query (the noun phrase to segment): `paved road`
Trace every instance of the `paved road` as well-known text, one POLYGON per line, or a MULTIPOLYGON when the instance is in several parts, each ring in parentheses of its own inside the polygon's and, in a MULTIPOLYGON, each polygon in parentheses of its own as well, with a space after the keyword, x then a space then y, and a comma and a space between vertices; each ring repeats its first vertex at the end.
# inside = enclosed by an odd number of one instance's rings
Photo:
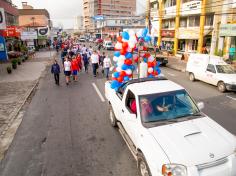
MULTIPOLYGON (((110 126, 107 116, 108 108, 107 104, 103 102, 95 90, 92 84, 96 85, 104 98, 104 81, 99 74, 99 78, 92 78, 91 69, 89 74, 82 73, 79 78, 79 82, 73 83, 67 87, 65 85, 64 77, 61 78, 61 86, 54 85, 52 76, 48 74, 40 83, 38 90, 29 106, 22 123, 10 148, 5 158, 0 165, 0 175, 3 176, 108 176, 112 175, 117 176, 137 176, 136 163, 119 133, 110 126)), ((206 106, 204 112, 210 116, 234 134, 236 134, 236 122, 235 118, 236 110, 235 100, 236 96, 234 93, 220 94, 215 87, 209 85, 201 82, 190 82, 185 74, 166 68, 162 68, 164 74, 170 79, 184 86, 196 100, 205 102, 206 106)))
POLYGON ((100 78, 97 79, 93 78, 91 73, 88 75, 84 73, 80 75, 80 79, 78 83, 73 83, 66 88, 64 79, 61 78, 61 86, 57 87, 54 83, 51 75, 47 75, 41 82, 37 92, 28 108, 22 123, 8 152, 5 158, 0 165, 0 175, 3 176, 101 176, 120 175, 124 176, 137 175, 136 163, 119 133, 110 126, 107 116, 108 108, 106 103, 103 103, 92 85, 93 82, 103 94, 104 88, 104 80, 100 78))

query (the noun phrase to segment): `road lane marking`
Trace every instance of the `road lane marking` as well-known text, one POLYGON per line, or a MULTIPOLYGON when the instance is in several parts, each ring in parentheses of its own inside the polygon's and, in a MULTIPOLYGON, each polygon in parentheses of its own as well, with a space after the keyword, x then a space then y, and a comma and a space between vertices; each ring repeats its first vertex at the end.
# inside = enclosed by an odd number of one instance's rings
POLYGON ((236 101, 236 98, 230 97, 232 96, 226 96, 226 97, 236 101))
POLYGON ((167 74, 173 77, 176 77, 176 75, 171 73, 166 72, 168 73, 167 74))
POLYGON ((95 83, 92 83, 93 86, 95 90, 100 98, 102 102, 105 102, 105 100, 102 94, 99 90, 95 83))

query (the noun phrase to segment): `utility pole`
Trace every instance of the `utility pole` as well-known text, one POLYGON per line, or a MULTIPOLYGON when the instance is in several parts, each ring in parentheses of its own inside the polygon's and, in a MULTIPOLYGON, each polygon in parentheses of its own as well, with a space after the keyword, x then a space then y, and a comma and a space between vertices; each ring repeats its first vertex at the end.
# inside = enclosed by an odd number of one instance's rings
POLYGON ((206 1, 208 0, 202 0, 201 10, 200 23, 200 31, 198 45, 198 52, 201 53, 202 53, 203 44, 204 40, 204 29, 205 23, 206 7, 206 1))
POLYGON ((150 23, 149 25, 150 21, 150 0, 146 0, 146 26, 148 29, 150 34, 151 31, 150 30, 150 23))
POLYGON ((178 47, 178 40, 179 30, 180 16, 180 6, 181 2, 180 1, 182 0, 177 0, 176 3, 176 11, 175 26, 175 30, 174 45, 174 55, 178 54, 177 53, 178 47))
POLYGON ((159 26, 158 41, 157 46, 160 47, 161 45, 161 39, 162 41, 161 36, 162 25, 163 11, 163 4, 162 0, 158 0, 158 5, 159 9, 158 7, 159 21, 159 26))

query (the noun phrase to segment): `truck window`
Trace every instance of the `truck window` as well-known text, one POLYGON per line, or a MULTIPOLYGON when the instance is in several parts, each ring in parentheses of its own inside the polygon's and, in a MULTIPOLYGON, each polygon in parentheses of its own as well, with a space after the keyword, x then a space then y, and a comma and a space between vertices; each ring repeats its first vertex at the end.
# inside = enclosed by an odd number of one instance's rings
POLYGON ((214 65, 210 64, 208 64, 207 69, 207 71, 214 73, 216 73, 216 71, 214 65))
POLYGON ((129 113, 137 114, 136 104, 135 95, 131 92, 133 91, 128 90, 125 102, 126 108, 131 112, 129 113))
POLYGON ((126 82, 125 84, 124 84, 118 89, 117 94, 120 99, 124 98, 123 97, 123 95, 127 86, 126 82))

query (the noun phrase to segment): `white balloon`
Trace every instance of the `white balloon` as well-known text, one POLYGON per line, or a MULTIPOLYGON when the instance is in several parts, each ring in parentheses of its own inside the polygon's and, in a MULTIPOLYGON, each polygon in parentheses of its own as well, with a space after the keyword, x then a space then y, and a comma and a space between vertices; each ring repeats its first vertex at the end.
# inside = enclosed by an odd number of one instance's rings
POLYGON ((132 52, 132 48, 128 47, 127 52, 132 52))
POLYGON ((132 36, 132 38, 131 36, 129 41, 135 43, 136 44, 137 43, 137 39, 136 36, 132 36))
POLYGON ((114 63, 115 62, 117 62, 119 58, 115 56, 113 58, 114 63))
POLYGON ((121 72, 122 71, 121 67, 117 67, 116 70, 117 72, 121 72))
POLYGON ((142 29, 141 29, 137 32, 136 36, 137 34, 137 37, 142 37, 142 29))
POLYGON ((120 55, 118 59, 118 63, 120 61, 124 61, 126 59, 124 55, 120 55))
POLYGON ((128 69, 125 71, 127 75, 131 75, 132 74, 132 70, 130 69, 128 69))
POLYGON ((148 58, 148 62, 153 62, 154 61, 154 57, 152 55, 148 58))
POLYGON ((148 73, 151 73, 149 74, 153 73, 153 68, 151 67, 149 68, 148 69, 148 73))
POLYGON ((122 42, 128 42, 130 40, 122 39, 122 42))
POLYGON ((117 42, 115 46, 116 49, 121 50, 122 48, 122 43, 118 42, 117 42))
POLYGON ((121 66, 125 63, 124 62, 123 60, 119 60, 117 63, 118 67, 123 67, 121 66))
POLYGON ((128 43, 130 48, 133 49, 135 47, 135 43, 133 41, 129 41, 128 43))

